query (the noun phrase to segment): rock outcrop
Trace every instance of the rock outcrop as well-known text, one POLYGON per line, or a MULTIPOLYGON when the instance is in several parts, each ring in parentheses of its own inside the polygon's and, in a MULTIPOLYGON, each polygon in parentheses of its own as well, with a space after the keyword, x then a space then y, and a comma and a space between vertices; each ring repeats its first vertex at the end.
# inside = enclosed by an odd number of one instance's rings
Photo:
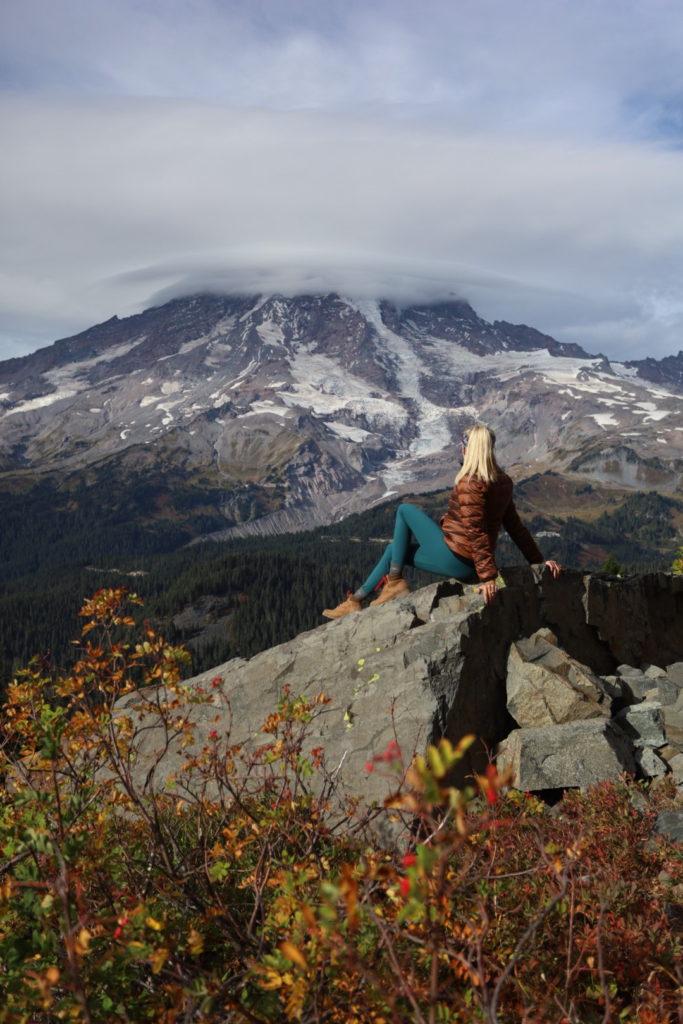
POLYGON ((500 746, 498 754, 498 767, 512 769, 514 786, 524 790, 533 791, 574 787, 584 788, 602 779, 615 778, 625 772, 636 773, 636 765, 632 745, 622 731, 609 719, 602 718, 567 722, 561 725, 515 729, 500 746))
MULTIPOLYGON (((260 727, 286 691, 310 697, 324 691, 332 700, 311 724, 310 748, 323 746, 328 764, 343 788, 368 802, 381 801, 394 781, 364 767, 393 740, 405 761, 443 734, 454 742, 470 732, 478 737, 462 775, 480 767, 499 749, 500 764, 513 767, 517 787, 536 790, 580 786, 625 772, 650 776, 669 771, 683 784, 683 577, 661 574, 620 579, 567 571, 555 582, 546 571, 519 567, 505 572, 506 585, 492 605, 486 607, 476 589, 450 581, 433 584, 405 597, 324 625, 248 660, 235 659, 187 682, 189 688, 211 689, 211 681, 220 677, 224 699, 196 706, 194 736, 198 749, 207 743, 213 729, 237 743, 256 744, 264 740, 260 727)), ((150 786, 159 786, 177 770, 181 754, 160 730, 149 726, 139 737, 137 770, 150 786)), ((144 693, 128 695, 120 705, 134 715, 144 693)))
POLYGON ((600 680, 588 668, 569 656, 557 646, 557 638, 549 629, 540 629, 530 638, 512 642, 507 664, 506 687, 508 710, 520 727, 543 727, 609 715, 609 704, 606 691, 600 680))

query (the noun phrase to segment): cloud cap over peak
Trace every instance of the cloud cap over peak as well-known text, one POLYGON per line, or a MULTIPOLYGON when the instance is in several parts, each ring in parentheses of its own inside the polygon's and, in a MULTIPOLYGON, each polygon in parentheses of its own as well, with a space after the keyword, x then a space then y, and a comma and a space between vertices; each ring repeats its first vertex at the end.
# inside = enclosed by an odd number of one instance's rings
POLYGON ((42 0, 6 0, 0 45, 5 71, 0 106, 6 154, 0 180, 6 202, 0 262, 0 297, 8 356, 116 314, 133 313, 161 296, 200 286, 294 293, 313 289, 421 300, 457 295, 467 298, 484 317, 524 321, 557 337, 617 356, 662 355, 681 347, 683 292, 679 271, 683 247, 682 68, 665 58, 683 43, 683 7, 668 0, 655 0, 646 8, 634 0, 477 2, 339 1, 170 0, 163 7, 148 0, 72 0, 58 5, 42 0))

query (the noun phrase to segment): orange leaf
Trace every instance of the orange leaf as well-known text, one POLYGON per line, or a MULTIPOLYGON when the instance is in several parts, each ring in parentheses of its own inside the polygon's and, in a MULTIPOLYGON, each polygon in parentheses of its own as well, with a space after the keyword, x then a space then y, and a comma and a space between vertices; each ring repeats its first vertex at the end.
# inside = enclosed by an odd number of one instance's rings
POLYGON ((392 808, 409 811, 415 813, 419 812, 420 808, 420 803, 413 794, 399 791, 385 799, 384 806, 388 809, 392 808))
POLYGON ((279 948, 285 957, 300 967, 304 970, 308 969, 307 961, 297 947, 285 939, 284 941, 280 943, 279 948))

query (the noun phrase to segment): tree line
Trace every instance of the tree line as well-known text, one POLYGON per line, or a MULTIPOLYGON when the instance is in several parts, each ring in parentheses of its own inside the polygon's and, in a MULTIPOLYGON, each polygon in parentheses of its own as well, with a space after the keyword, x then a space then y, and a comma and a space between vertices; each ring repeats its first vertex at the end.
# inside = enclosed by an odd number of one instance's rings
MULTIPOLYGON (((99 519, 92 513, 45 506, 35 516, 35 495, 28 510, 14 507, 3 527, 0 549, 3 560, 3 578, 0 584, 0 687, 39 650, 56 671, 70 667, 78 652, 72 641, 81 632, 77 614, 83 599, 103 587, 127 585, 145 601, 141 616, 149 619, 173 642, 188 642, 193 658, 187 673, 196 673, 235 656, 247 657, 321 624, 320 609, 339 603, 347 589, 359 586, 391 535, 396 505, 395 500, 326 527, 295 534, 187 545, 188 533, 167 523, 113 523, 110 514, 99 519), (216 598, 214 611, 185 624, 178 614, 206 598, 216 598)), ((561 520, 539 514, 528 519, 531 530, 560 535, 540 538, 544 555, 569 567, 599 570, 609 555, 627 572, 669 569, 679 542, 675 521, 683 511, 683 503, 652 492, 637 492, 591 521, 574 516, 561 520)), ((447 505, 447 491, 414 498, 437 520, 447 505)), ((516 547, 502 535, 497 556, 502 566, 524 562, 516 547)), ((427 574, 412 573, 413 586, 428 582, 427 574)))

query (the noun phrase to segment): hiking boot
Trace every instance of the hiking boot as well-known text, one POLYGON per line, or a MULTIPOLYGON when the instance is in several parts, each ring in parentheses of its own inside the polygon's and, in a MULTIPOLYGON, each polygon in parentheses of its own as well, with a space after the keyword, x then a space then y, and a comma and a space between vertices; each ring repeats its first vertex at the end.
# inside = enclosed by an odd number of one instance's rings
POLYGON ((361 602, 350 594, 346 600, 341 603, 333 609, 326 609, 321 612, 323 616, 330 619, 336 619, 361 610, 361 602))
POLYGON ((408 584, 402 577, 395 579, 388 578, 385 583, 379 595, 375 600, 371 602, 371 606, 380 605, 392 599, 404 596, 410 592, 408 584))

